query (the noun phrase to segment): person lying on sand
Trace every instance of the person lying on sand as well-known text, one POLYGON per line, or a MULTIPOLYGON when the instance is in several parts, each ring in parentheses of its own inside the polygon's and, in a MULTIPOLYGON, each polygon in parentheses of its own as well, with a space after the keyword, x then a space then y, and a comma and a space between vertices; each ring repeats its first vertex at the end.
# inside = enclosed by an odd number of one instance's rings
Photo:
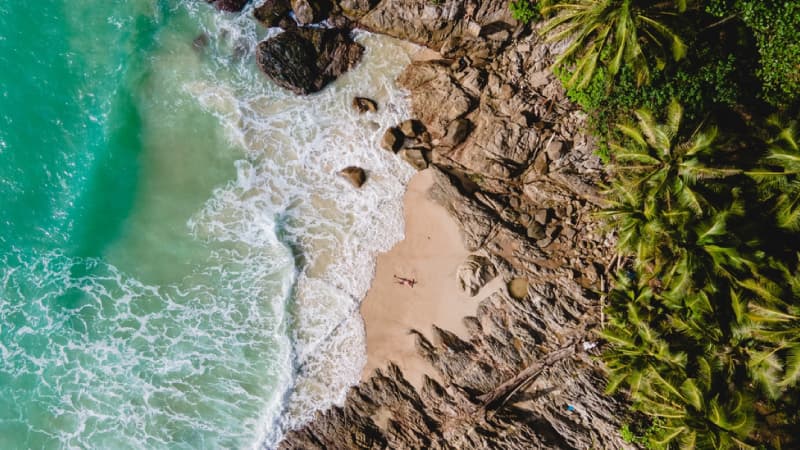
POLYGON ((413 288, 416 283, 417 283, 415 279, 411 279, 397 276, 398 275, 393 275, 396 280, 396 283, 401 285, 405 285, 409 287, 413 288))

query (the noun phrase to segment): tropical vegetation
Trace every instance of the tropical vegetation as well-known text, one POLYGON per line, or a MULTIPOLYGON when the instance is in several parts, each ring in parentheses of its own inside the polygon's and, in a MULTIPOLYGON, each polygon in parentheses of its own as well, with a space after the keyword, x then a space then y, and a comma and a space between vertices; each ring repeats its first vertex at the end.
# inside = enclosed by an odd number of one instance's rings
POLYGON ((608 164, 607 207, 598 215, 617 235, 617 252, 622 262, 607 296, 604 361, 609 374, 608 394, 623 393, 650 423, 647 435, 637 437, 626 427, 626 439, 653 448, 800 448, 800 329, 800 129, 797 124, 800 105, 800 2, 793 0, 691 0, 661 1, 631 0, 568 0, 539 2, 546 21, 537 28, 551 41, 564 41, 564 50, 553 66, 570 96, 590 114, 590 130, 600 141, 599 154, 608 164))

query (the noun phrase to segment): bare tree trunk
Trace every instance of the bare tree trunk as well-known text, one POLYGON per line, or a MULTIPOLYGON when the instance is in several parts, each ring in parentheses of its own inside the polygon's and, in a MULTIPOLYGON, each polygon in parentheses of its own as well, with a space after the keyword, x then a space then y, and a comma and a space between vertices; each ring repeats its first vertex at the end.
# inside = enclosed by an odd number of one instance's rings
POLYGON ((498 386, 493 390, 477 398, 482 402, 482 408, 486 410, 490 409, 496 406, 499 407, 504 403, 515 393, 528 384, 545 369, 562 360, 575 354, 576 352, 576 347, 574 343, 550 353, 545 357, 533 363, 521 371, 515 376, 498 386))

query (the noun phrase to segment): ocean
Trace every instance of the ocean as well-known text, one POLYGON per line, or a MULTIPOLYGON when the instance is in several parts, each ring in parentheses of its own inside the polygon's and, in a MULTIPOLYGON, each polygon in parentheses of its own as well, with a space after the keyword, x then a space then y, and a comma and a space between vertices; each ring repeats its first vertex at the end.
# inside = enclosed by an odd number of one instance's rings
POLYGON ((402 195, 413 170, 377 145, 384 129, 408 117, 408 98, 393 83, 415 49, 411 45, 360 31, 355 38, 367 48, 362 63, 320 93, 300 98, 271 84, 256 68, 253 51, 257 42, 273 33, 253 21, 250 6, 240 14, 221 13, 197 0, 43 0, 36 3, 0 0, 0 449, 146 449, 273 448, 284 430, 311 418, 314 411, 342 400, 348 386, 357 381, 365 359, 363 328, 357 309, 373 275, 375 253, 388 250, 403 235, 402 195), (336 173, 350 164, 366 168, 369 181, 357 191, 336 173), (377 114, 359 115, 349 104, 355 95, 378 99, 377 114))

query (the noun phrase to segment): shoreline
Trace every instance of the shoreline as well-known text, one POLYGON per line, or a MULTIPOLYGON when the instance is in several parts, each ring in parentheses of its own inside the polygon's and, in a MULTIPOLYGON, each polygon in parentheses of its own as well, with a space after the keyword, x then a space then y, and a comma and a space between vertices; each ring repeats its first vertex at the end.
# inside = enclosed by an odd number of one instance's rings
POLYGON ((457 286, 456 273, 459 266, 470 253, 463 244, 458 223, 446 210, 428 197, 428 191, 434 182, 432 170, 427 169, 414 174, 403 197, 404 238, 387 252, 379 254, 376 260, 375 273, 369 290, 359 308, 365 327, 367 361, 362 371, 360 381, 366 381, 375 370, 392 362, 402 369, 411 383, 419 389, 423 383, 423 375, 433 373, 432 366, 417 352, 414 336, 409 332, 414 329, 429 337, 433 324, 462 336, 466 331, 463 317, 474 315, 481 296, 470 297, 457 286), (415 280, 416 284, 412 287, 397 283, 394 275, 415 280))

